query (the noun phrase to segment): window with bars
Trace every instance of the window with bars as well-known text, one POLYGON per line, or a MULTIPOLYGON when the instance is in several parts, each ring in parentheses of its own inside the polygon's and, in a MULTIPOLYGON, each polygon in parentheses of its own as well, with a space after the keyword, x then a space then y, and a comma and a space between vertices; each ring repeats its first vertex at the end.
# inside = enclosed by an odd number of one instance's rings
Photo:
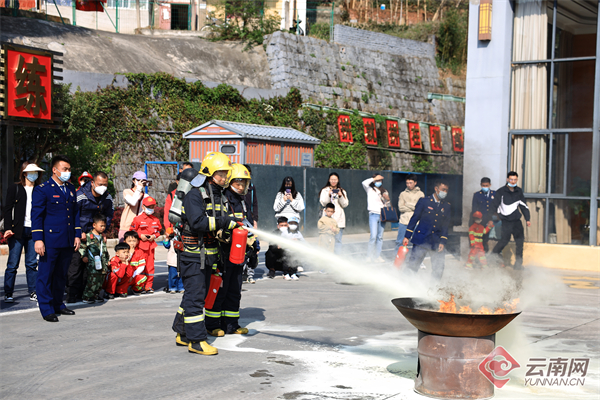
POLYGON ((600 140, 599 127, 594 125, 600 114, 600 104, 594 104, 599 85, 594 81, 599 67, 596 61, 598 18, 598 1, 577 2, 529 0, 516 2, 513 30, 513 59, 511 71, 510 168, 519 174, 519 185, 524 189, 532 216, 532 227, 526 231, 526 240, 533 242, 576 244, 590 244, 590 226, 596 227, 596 221, 590 222, 591 214, 600 214, 590 208, 597 206, 596 195, 592 190, 599 184, 591 178, 599 168, 599 155, 593 152, 593 140, 600 140))

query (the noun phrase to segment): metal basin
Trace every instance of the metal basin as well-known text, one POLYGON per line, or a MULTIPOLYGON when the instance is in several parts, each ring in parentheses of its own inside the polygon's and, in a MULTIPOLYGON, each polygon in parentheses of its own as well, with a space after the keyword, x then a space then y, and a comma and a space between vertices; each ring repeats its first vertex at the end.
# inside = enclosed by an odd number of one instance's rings
POLYGON ((440 306, 423 299, 413 298, 398 298, 391 301, 394 305, 411 324, 420 331, 436 335, 459 337, 480 337, 493 335, 504 327, 520 314, 520 312, 505 314, 466 314, 448 313, 433 311, 440 306))

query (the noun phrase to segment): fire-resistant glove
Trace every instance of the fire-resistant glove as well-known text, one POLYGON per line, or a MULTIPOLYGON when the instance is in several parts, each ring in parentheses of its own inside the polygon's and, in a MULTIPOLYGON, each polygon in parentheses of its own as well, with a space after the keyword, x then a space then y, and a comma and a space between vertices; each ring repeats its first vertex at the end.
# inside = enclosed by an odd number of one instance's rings
POLYGON ((242 221, 238 218, 233 217, 229 216, 220 216, 218 217, 217 218, 217 227, 221 229, 230 230, 231 230, 238 226, 238 222, 242 221))

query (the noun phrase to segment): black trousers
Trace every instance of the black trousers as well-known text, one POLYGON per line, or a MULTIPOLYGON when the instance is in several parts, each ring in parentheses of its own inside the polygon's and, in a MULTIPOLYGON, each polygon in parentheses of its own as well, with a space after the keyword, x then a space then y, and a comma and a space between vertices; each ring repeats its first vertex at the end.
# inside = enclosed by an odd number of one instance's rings
POLYGON ((270 270, 277 271, 281 271, 285 274, 294 274, 297 272, 297 268, 290 265, 289 261, 285 255, 280 257, 277 256, 268 251, 265 255, 265 263, 266 267, 270 270))
POLYGON ((482 242, 484 250, 484 251, 486 254, 489 250, 489 232, 485 234, 484 234, 482 238, 482 242))
POLYGON ((179 308, 174 320, 172 329, 177 333, 184 334, 191 341, 197 342, 207 340, 207 335, 204 317, 204 308, 207 285, 206 287, 205 271, 202 267, 199 259, 196 261, 180 260, 180 271, 185 291, 179 308))
POLYGON ((514 238, 516 246, 516 259, 514 269, 518 270, 522 269, 523 259, 524 231, 521 220, 512 221, 502 220, 501 238, 493 249, 492 253, 496 254, 501 258, 500 254, 504 248, 509 242, 512 234, 514 238))
POLYGON ((73 253, 67 274, 67 302, 74 302, 82 298, 86 282, 87 272, 81 256, 79 252, 75 251, 73 253))

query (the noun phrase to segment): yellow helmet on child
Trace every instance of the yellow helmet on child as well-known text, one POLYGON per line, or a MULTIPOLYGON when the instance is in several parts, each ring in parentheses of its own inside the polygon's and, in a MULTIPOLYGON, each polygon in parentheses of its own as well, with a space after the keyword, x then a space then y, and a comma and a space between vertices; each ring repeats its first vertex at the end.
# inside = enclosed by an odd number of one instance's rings
POLYGON ((238 194, 243 195, 247 194, 249 188, 251 177, 250 173, 244 165, 235 163, 236 164, 232 164, 232 168, 231 175, 229 181, 230 187, 234 192, 238 194), (240 190, 239 191, 237 187, 233 187, 232 184, 236 180, 240 180, 244 185, 244 189, 240 190))
POLYGON ((218 171, 232 171, 232 164, 230 159, 224 154, 220 152, 211 152, 206 155, 201 164, 200 173, 206 176, 211 177, 218 171))

